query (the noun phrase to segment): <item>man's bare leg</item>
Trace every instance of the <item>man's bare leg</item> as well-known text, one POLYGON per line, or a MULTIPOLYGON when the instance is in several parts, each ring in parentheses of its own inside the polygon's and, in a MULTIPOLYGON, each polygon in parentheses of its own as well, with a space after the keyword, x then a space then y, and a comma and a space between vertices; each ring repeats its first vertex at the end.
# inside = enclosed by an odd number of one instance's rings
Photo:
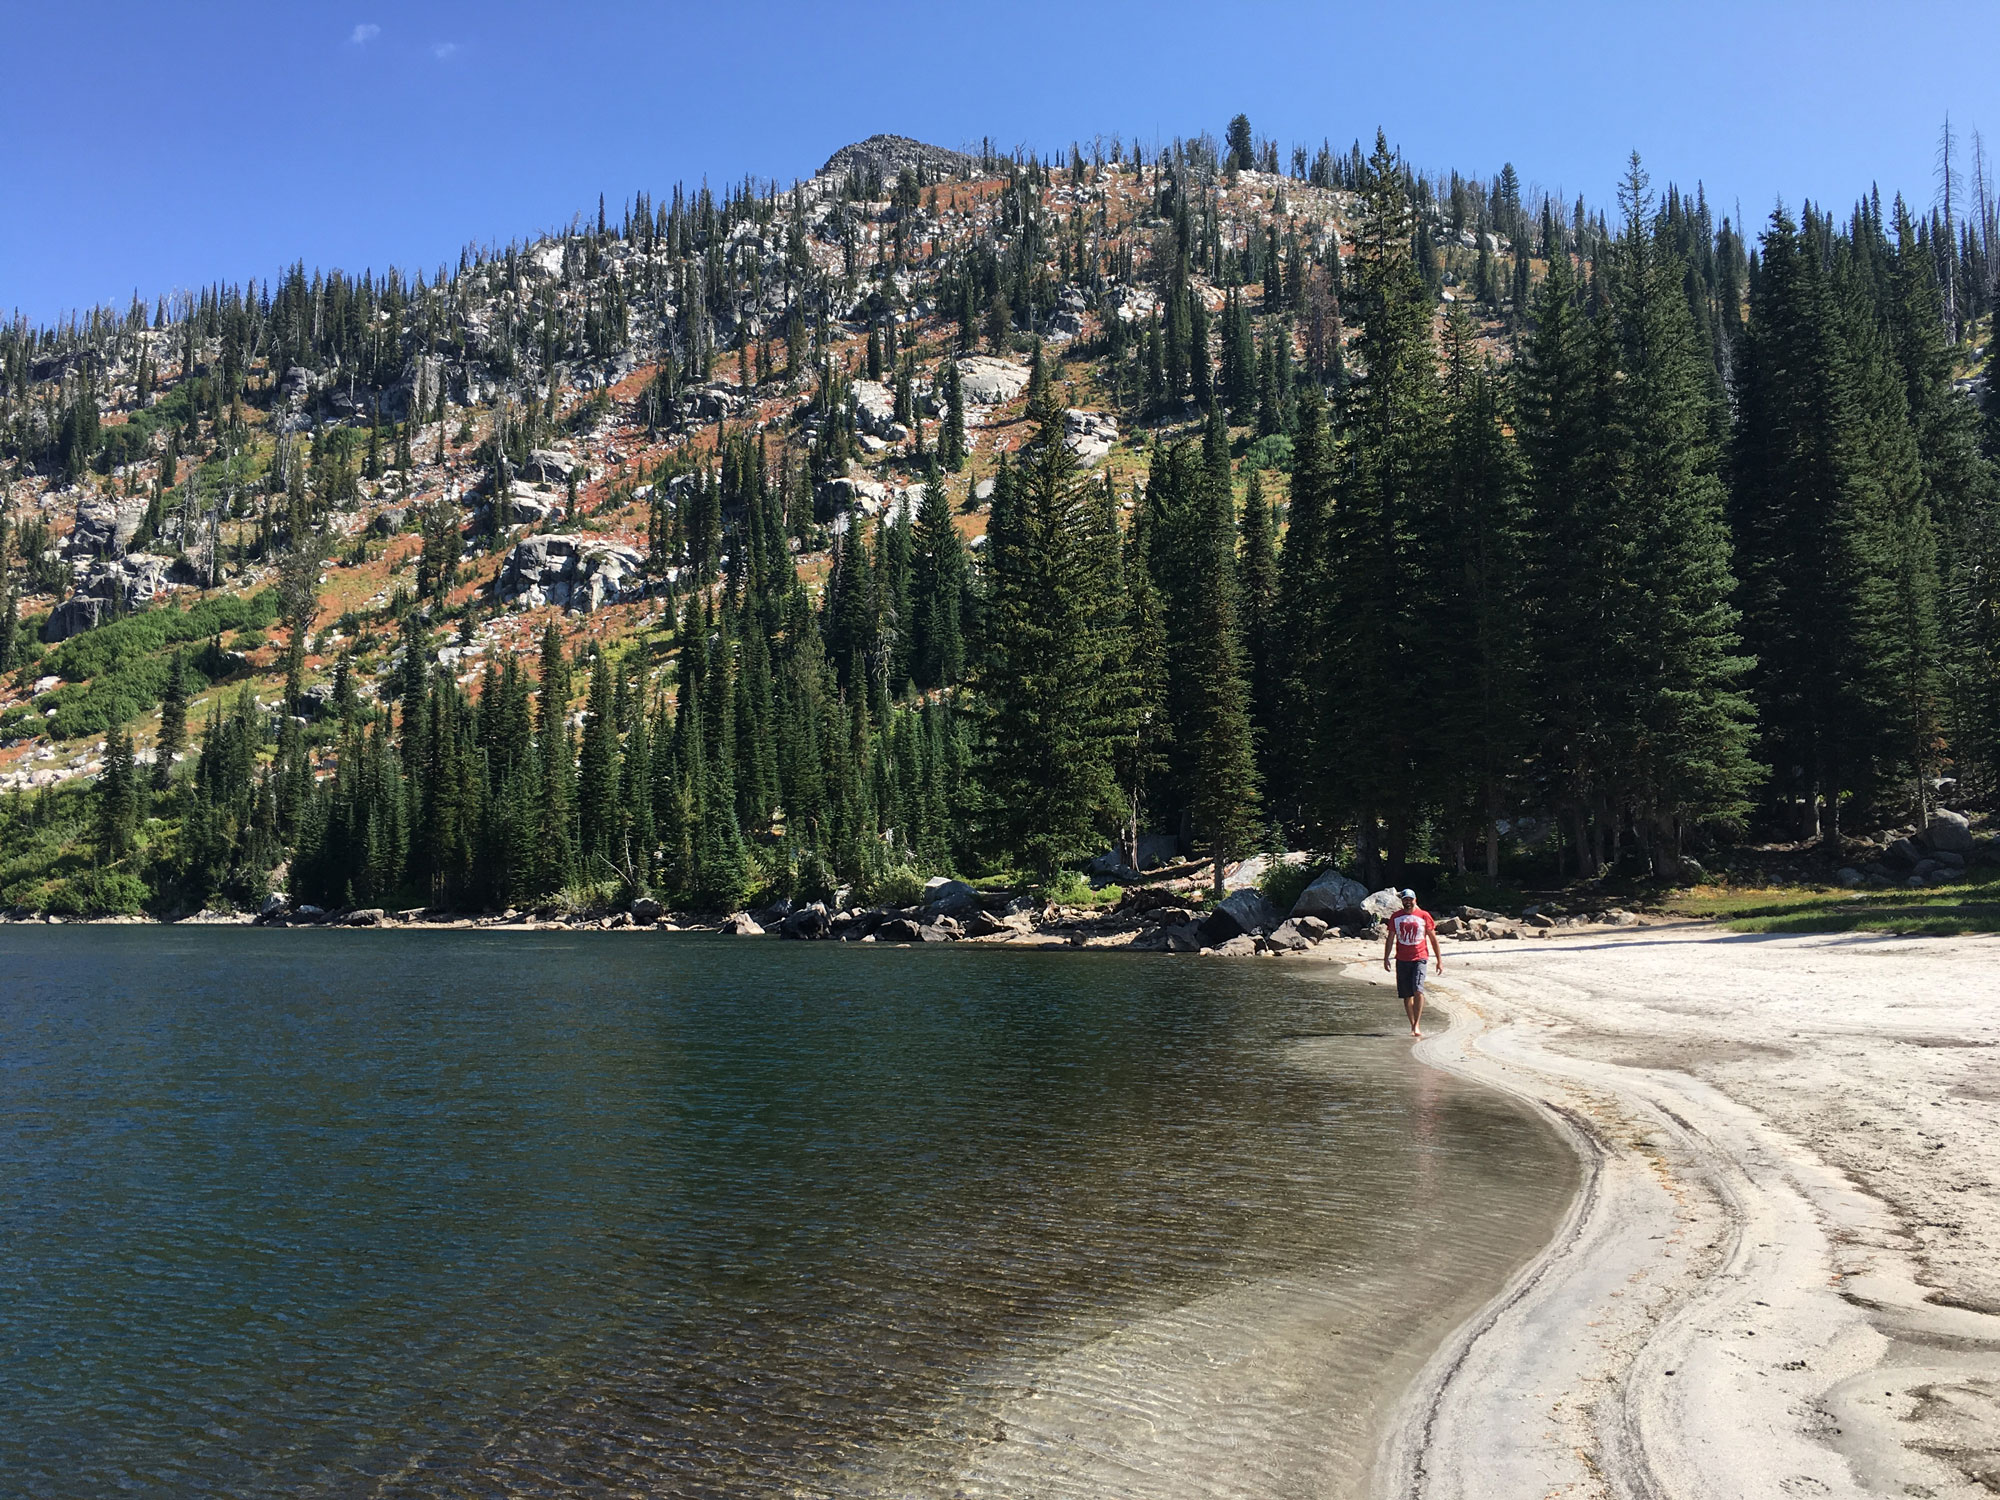
POLYGON ((1411 1034, 1413 1038, 1422 1038, 1421 1019, 1424 1000, 1423 990, 1418 990, 1414 995, 1404 1000, 1405 1010, 1411 1026, 1411 1034))

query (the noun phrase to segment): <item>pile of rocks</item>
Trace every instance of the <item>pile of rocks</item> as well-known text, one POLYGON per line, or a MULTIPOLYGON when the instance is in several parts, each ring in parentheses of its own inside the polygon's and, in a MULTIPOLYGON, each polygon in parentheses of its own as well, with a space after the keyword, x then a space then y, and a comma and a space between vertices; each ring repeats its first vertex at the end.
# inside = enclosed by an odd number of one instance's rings
POLYGON ((1134 892, 1122 910, 1135 914, 1143 925, 1130 944, 1141 951, 1180 953, 1206 952, 1219 956, 1248 956, 1260 953, 1298 953, 1338 933, 1339 925, 1311 912, 1280 913, 1257 890, 1245 888, 1231 893, 1205 914, 1175 903, 1171 892, 1155 888, 1134 892))
POLYGON ((84 565, 78 573, 76 593, 51 610, 40 635, 45 643, 53 644, 93 628, 121 612, 129 613, 143 608, 168 587, 173 568, 172 560, 143 552, 116 557, 98 557, 84 565))
POLYGON ((1070 409, 1065 414, 1065 443, 1085 466, 1095 465, 1107 457, 1118 441, 1119 433, 1115 419, 1107 413, 1070 409))
POLYGON ((832 939, 894 943, 940 942, 1033 931, 1033 918, 1002 892, 984 895, 963 881, 935 878, 926 883, 922 902, 907 907, 831 905, 818 901, 793 906, 787 902, 766 915, 770 919, 761 925, 744 913, 725 924, 724 931, 773 930, 782 938, 807 941, 832 939))
POLYGON ((144 520, 148 501, 135 497, 119 499, 91 493, 79 501, 75 511, 73 527, 65 541, 63 551, 70 558, 116 558, 122 556, 144 520))
POLYGON ((977 406, 1003 405, 1019 396, 1028 384, 1029 373, 1026 367, 1006 359, 990 356, 965 356, 958 360, 961 395, 967 404, 977 406))
POLYGON ((566 485, 572 474, 577 473, 580 481, 583 476, 578 461, 570 455, 559 450, 539 448, 530 451, 526 463, 521 466, 520 474, 524 478, 545 483, 566 485))
POLYGON ((1066 342, 1081 336, 1085 328, 1084 315, 1088 309, 1088 301, 1080 289, 1072 287, 1065 290, 1046 324, 1046 335, 1051 342, 1066 342))
POLYGON ((1519 939, 1524 935, 1522 926, 1502 914, 1468 906, 1461 906, 1436 921, 1436 932, 1442 937, 1451 937, 1464 941, 1506 939, 1519 939))
POLYGON ((1852 851, 1858 855, 1865 852, 1873 855, 1859 863, 1842 867, 1836 874, 1837 883, 1849 888, 1918 888, 1956 883, 1964 878, 1968 866, 1983 860, 2000 861, 2000 849, 1991 838, 1981 839, 1973 833, 1968 817, 1958 812, 1939 808, 1922 829, 1911 827, 1891 831, 1879 840, 1856 841, 1852 851))
MULTIPOLYGON (((563 518, 564 504, 557 496, 521 479, 510 481, 505 493, 505 525, 525 524, 538 525, 563 518)), ((480 500, 480 509, 490 517, 496 509, 494 499, 488 495, 480 500)))
MULTIPOLYGON (((253 925, 272 927, 318 926, 378 927, 390 924, 390 916, 383 907, 329 911, 310 903, 293 904, 285 895, 274 893, 266 897, 259 910, 250 920, 253 925)), ((419 914, 412 912, 399 914, 407 919, 419 914)))
POLYGON ((892 520, 913 519, 924 503, 927 493, 926 484, 893 485, 870 479, 837 476, 821 482, 815 489, 816 512, 829 523, 836 534, 843 534, 857 516, 865 519, 886 516, 892 520))
POLYGON ((872 437, 877 441, 873 447, 864 443, 864 448, 878 453, 889 444, 907 441, 911 435, 908 427, 897 419, 894 393, 882 382, 860 379, 853 382, 851 389, 857 431, 865 437, 872 437))
POLYGON ((632 547, 584 536, 539 533, 522 539, 509 553, 495 582, 495 596, 504 602, 520 601, 528 609, 553 604, 585 613, 609 604, 641 599, 647 592, 644 555, 632 547))

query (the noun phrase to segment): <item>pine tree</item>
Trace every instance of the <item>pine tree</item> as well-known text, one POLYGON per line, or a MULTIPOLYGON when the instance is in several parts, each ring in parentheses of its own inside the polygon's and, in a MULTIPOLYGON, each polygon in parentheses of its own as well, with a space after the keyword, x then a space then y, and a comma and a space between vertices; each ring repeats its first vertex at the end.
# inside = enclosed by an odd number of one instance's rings
POLYGON ((1258 385, 1258 356, 1249 310, 1241 295, 1232 290, 1224 315, 1224 383, 1228 405, 1238 421, 1249 421, 1256 409, 1258 385))
POLYGON ((1607 795, 1613 774, 1606 733, 1607 703, 1626 673, 1607 600, 1610 584, 1626 576, 1630 560, 1608 518, 1604 499, 1607 391, 1612 383, 1607 341, 1585 316, 1569 255, 1555 255, 1535 301, 1533 323, 1518 373, 1517 427, 1527 474, 1525 492, 1531 541, 1526 572, 1534 697, 1539 706, 1536 755, 1539 801, 1568 825, 1579 874, 1593 874, 1602 862, 1601 828, 1590 820, 1607 795))
POLYGON ((2000 302, 1996 304, 1990 320, 1981 404, 1981 439, 1984 452, 1990 460, 2000 460, 2000 302))
POLYGON ((0 674, 12 670, 19 647, 19 625, 18 602, 12 583, 11 560, 13 534, 11 525, 4 512, 0 510, 0 674))
POLYGON ((1436 659, 1455 659, 1458 670, 1437 675, 1432 688, 1433 736, 1447 811, 1464 831, 1477 826, 1484 834, 1486 874, 1499 874, 1499 830, 1526 758, 1526 625, 1521 587, 1522 537, 1517 454, 1505 435, 1491 373, 1479 358, 1469 317, 1456 305, 1446 321, 1443 415, 1448 431, 1435 515, 1428 527, 1442 583, 1425 619, 1436 659))
POLYGON ((536 836, 538 856, 536 879, 539 892, 554 892, 569 882, 576 868, 576 770, 574 746, 567 718, 571 687, 570 663, 553 619, 545 627, 540 648, 541 682, 538 707, 539 793, 536 836))
POLYGON ((1209 319, 1206 304, 1200 296, 1190 292, 1189 345, 1189 363, 1194 400, 1204 413, 1214 405, 1215 394, 1209 347, 1209 319))
POLYGON ((174 761, 184 748, 186 731, 187 685, 186 668, 183 654, 177 650, 168 662, 166 683, 162 701, 160 727, 155 747, 152 780, 155 790, 164 790, 171 785, 174 761))
POLYGON ((966 657, 963 632, 966 585, 965 550, 952 520, 949 504, 941 479, 926 484, 915 525, 911 589, 912 628, 911 671, 917 686, 929 688, 954 686, 964 676, 966 657))
POLYGON ((1214 891, 1221 895, 1227 864, 1252 848, 1260 833, 1260 794, 1239 614, 1236 517, 1226 429, 1219 408, 1211 418, 1205 445, 1201 502, 1203 540, 1199 613, 1192 632, 1198 653, 1192 660, 1195 698, 1188 745, 1193 773, 1190 807, 1195 833, 1206 842, 1212 863, 1214 891))
POLYGON ((1893 684, 1885 680, 1889 615, 1880 583, 1889 558, 1877 554, 1871 516, 1882 502, 1863 432, 1861 377, 1845 317, 1816 244, 1801 243, 1796 225, 1779 210, 1762 240, 1761 268, 1737 356, 1738 405, 1733 468, 1733 526, 1738 552, 1745 639, 1757 662, 1748 682, 1757 704, 1778 812, 1802 818, 1798 832, 1816 834, 1837 848, 1843 797, 1873 795, 1880 775, 1899 749, 1891 728, 1893 684))
POLYGON ((1347 743, 1356 748, 1329 768, 1346 816, 1361 826, 1361 865, 1371 880, 1378 872, 1378 820, 1386 826, 1389 863, 1400 868, 1422 808, 1429 728, 1425 706, 1433 663, 1426 652, 1422 620, 1431 572, 1422 524, 1434 504, 1437 433, 1436 355, 1430 334, 1432 304, 1410 255, 1409 208, 1404 171, 1379 132, 1363 185, 1363 220, 1357 245, 1360 338, 1366 370, 1350 401, 1348 467, 1330 529, 1329 559, 1334 608, 1327 688, 1345 712, 1347 743))
POLYGON ((1309 384, 1302 395, 1291 479, 1289 521, 1279 559, 1271 657, 1274 703, 1271 726, 1263 742, 1267 769, 1264 784, 1275 792, 1273 812, 1298 841, 1316 849, 1330 849, 1340 819, 1326 794, 1331 789, 1330 767, 1341 735, 1343 706, 1330 699, 1328 649, 1335 611, 1332 595, 1332 522, 1335 481, 1333 440, 1327 425, 1325 404, 1317 387, 1309 384))
POLYGON ((1032 346, 1028 381, 1026 389, 1026 404, 1029 411, 1040 409, 1051 401, 1049 376, 1042 341, 1037 337, 1032 346))
POLYGON ((938 448, 940 466, 946 473, 956 473, 963 469, 967 455, 967 446, 962 385, 957 357, 949 357, 944 362, 944 387, 945 417, 938 448))
POLYGON ((1012 333, 1012 315, 1003 282, 996 285, 986 313, 985 332, 995 354, 1001 354, 1005 352, 1012 333))
POLYGON ((614 690, 608 657, 600 651, 593 662, 578 770, 577 801, 580 853, 587 873, 593 877, 601 875, 606 864, 613 865, 622 842, 619 815, 619 732, 613 701, 614 690))
POLYGON ((1928 252, 1903 202, 1897 200, 1888 314, 1889 340, 1901 372, 1924 487, 1923 508, 1928 526, 1912 515, 1898 567, 1899 610, 1906 662, 1905 700, 1912 725, 1912 798, 1920 818, 1929 815, 1930 779, 1938 773, 1949 736, 1961 737, 1966 767, 1980 769, 1989 780, 2000 775, 2000 689, 1996 689, 1994 667, 2000 656, 2000 516, 1993 469, 1979 454, 1978 413, 1954 387, 1951 333, 1962 313, 1949 304, 1958 272, 1951 262, 1957 246, 1948 233, 1928 252))
POLYGON ((735 677, 736 759, 733 778, 739 827, 749 830, 767 830, 778 812, 779 802, 772 704, 773 689, 768 646, 756 613, 746 613, 737 626, 739 667, 735 677))
POLYGON ((1119 738, 1115 772, 1125 796, 1124 859, 1129 868, 1140 869, 1139 840, 1152 789, 1168 768, 1173 729, 1168 690, 1170 656, 1163 601, 1155 582, 1148 506, 1139 505, 1125 539, 1119 581, 1123 599, 1119 622, 1129 647, 1126 668, 1121 678, 1123 731, 1119 738))
POLYGON ((1692 828, 1741 818, 1758 769, 1749 758, 1752 711, 1737 685, 1748 664, 1740 654, 1723 494, 1711 434, 1706 361, 1699 347, 1679 264, 1652 238, 1645 179, 1635 153, 1622 193, 1626 227, 1613 248, 1610 272, 1618 371, 1609 426, 1614 471, 1610 498, 1619 528, 1630 538, 1632 570, 1618 597, 1615 631, 1631 669, 1613 720, 1613 741, 1625 783, 1621 796, 1648 845, 1655 875, 1672 876, 1692 828))
POLYGON ((1264 493, 1261 472, 1252 467, 1248 474, 1240 524, 1239 609, 1245 674, 1249 685, 1252 720, 1260 743, 1260 780, 1269 774, 1269 740, 1275 728, 1277 689, 1275 678, 1277 639, 1278 570, 1276 550, 1276 517, 1264 493))
POLYGON ((1254 142, 1250 123, 1246 115, 1240 113, 1233 117, 1227 128, 1225 165, 1235 170, 1253 170, 1255 163, 1254 142))
POLYGON ((1106 667, 1117 659, 1119 640, 1102 622, 1104 546, 1092 533, 1092 498, 1064 441, 1064 417, 1050 403, 1030 413, 1038 429, 1027 462, 1009 476, 1004 506, 997 492, 988 552, 992 576, 987 652, 977 678, 985 731, 981 777, 991 800, 993 841, 1045 880, 1094 847, 1099 832, 1115 823, 1122 798, 1112 772, 1117 707, 1105 690, 1106 667))
POLYGON ((122 858, 131 850, 139 816, 141 788, 135 767, 132 743, 128 732, 119 726, 109 731, 102 769, 97 783, 97 840, 99 857, 106 865, 122 858))

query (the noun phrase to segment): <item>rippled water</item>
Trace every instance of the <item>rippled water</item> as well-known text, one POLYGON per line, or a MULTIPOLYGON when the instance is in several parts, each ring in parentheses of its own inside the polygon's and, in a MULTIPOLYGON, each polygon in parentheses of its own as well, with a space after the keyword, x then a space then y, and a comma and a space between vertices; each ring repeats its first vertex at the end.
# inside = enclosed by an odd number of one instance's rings
POLYGON ((1543 1239, 1570 1191, 1572 1168, 1550 1133, 1515 1106, 1412 1063, 1395 1001, 1310 966, 995 950, 884 948, 642 936, 14 927, 0 934, 0 1487, 20 1495, 1340 1495, 1363 1477, 1381 1410, 1427 1348, 1543 1239))

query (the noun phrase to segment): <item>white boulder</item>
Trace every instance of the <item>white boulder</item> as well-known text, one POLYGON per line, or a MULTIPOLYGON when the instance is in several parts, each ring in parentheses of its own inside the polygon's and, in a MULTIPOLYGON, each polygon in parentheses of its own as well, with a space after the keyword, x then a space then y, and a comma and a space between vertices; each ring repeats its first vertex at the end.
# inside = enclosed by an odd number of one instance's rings
POLYGON ((583 612, 645 596, 644 556, 634 548, 587 537, 553 534, 537 534, 521 539, 510 552, 495 583, 496 596, 504 601, 520 600, 529 609, 550 603, 583 612))

